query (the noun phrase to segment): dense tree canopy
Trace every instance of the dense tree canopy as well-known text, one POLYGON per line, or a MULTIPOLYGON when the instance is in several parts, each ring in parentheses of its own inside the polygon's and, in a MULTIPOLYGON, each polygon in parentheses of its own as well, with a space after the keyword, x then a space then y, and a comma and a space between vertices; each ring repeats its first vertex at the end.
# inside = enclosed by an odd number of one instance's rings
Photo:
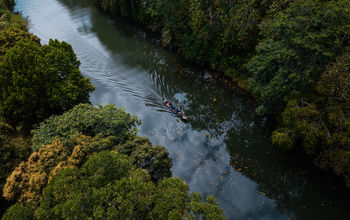
POLYGON ((348 53, 338 58, 336 62, 329 66, 322 76, 320 81, 315 88, 315 92, 298 99, 293 99, 289 101, 287 107, 282 114, 283 122, 281 127, 273 133, 273 142, 281 147, 289 149, 297 145, 297 143, 302 144, 306 152, 315 157, 316 164, 325 169, 332 168, 335 173, 344 177, 350 187, 350 153, 349 149, 350 143, 350 54, 348 53))
POLYGON ((94 88, 91 84, 89 79, 83 77, 79 70, 79 63, 70 45, 64 42, 60 42, 56 40, 50 40, 49 44, 41 46, 37 43, 30 40, 20 40, 11 48, 7 51, 0 63, 0 114, 13 128, 21 124, 26 132, 31 128, 31 126, 54 114, 60 114, 70 109, 75 105, 82 102, 89 102, 89 94, 94 88))
POLYGON ((146 171, 134 167, 130 158, 113 151, 102 151, 93 155, 79 168, 66 168, 59 171, 50 181, 44 189, 39 204, 28 203, 23 206, 17 203, 6 212, 3 219, 11 219, 16 216, 29 216, 39 219, 66 219, 70 218, 79 219, 84 219, 92 217, 96 219, 182 219, 194 219, 200 215, 203 219, 224 219, 223 212, 211 196, 203 203, 199 194, 188 194, 188 186, 181 180, 177 178, 166 178, 160 181, 157 185, 150 181, 150 177, 146 171))
POLYGON ((147 170, 152 178, 152 180, 158 180, 164 177, 168 177, 172 175, 170 169, 172 165, 172 161, 167 150, 161 146, 153 146, 147 138, 136 137, 133 139, 128 141, 124 144, 118 145, 113 149, 123 154, 130 156, 136 166, 137 167, 142 168, 147 170))
MULTIPOLYGON (((0 192, 2 192, 5 183, 7 178, 11 173, 22 161, 27 159, 31 152, 30 142, 30 138, 23 137, 18 134, 11 126, 0 121, 0 158, 1 162, 0 167, 0 192)), ((4 198, 0 194, 0 216, 5 211, 9 202, 6 202, 4 198)))
POLYGON ((349 42, 348 37, 350 33, 350 1, 346 0, 340 1, 298 0, 290 4, 288 8, 281 12, 276 14, 270 19, 265 20, 261 25, 262 34, 265 38, 257 47, 257 53, 249 63, 249 68, 253 75, 250 80, 250 90, 259 97, 261 105, 258 109, 259 114, 264 115, 283 111, 285 100, 291 98, 295 97, 309 90, 311 86, 318 82, 320 76, 324 70, 326 64, 330 62, 338 55, 343 53, 349 42))
POLYGON ((38 44, 40 43, 40 39, 38 38, 34 35, 29 33, 25 30, 20 29, 10 27, 12 28, 8 28, 0 32, 0 61, 9 49, 15 46, 18 41, 23 40, 30 40, 35 42, 38 44))
POLYGON ((0 190, 2 191, 3 187, 5 183, 6 179, 14 168, 19 165, 20 162, 28 158, 31 152, 30 143, 30 139, 15 135, 13 130, 10 126, 0 122, 0 160, 2 161, 0 167, 0 190))
POLYGON ((88 104, 81 104, 60 116, 53 116, 43 122, 39 128, 34 130, 33 145, 35 152, 30 155, 29 159, 18 166, 7 179, 3 194, 5 198, 22 202, 38 202, 40 197, 42 188, 47 184, 49 179, 53 176, 61 169, 68 167, 80 167, 93 153, 105 150, 113 150, 125 155, 129 156, 134 166, 147 170, 151 176, 153 181, 157 181, 165 177, 170 177, 172 162, 168 152, 163 146, 153 146, 146 138, 136 137, 136 123, 139 123, 136 117, 129 114, 113 105, 94 107, 88 104))

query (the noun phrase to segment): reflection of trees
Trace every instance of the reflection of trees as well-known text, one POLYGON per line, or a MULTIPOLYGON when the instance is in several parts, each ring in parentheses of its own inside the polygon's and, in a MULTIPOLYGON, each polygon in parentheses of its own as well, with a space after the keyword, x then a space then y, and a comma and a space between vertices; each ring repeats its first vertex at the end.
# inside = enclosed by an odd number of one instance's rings
MULTIPOLYGON (((315 171, 311 164, 304 164, 302 159, 292 155, 284 155, 276 149, 270 146, 268 139, 269 132, 254 115, 254 103, 248 97, 241 93, 234 92, 235 88, 228 86, 226 80, 192 66, 188 64, 173 53, 165 51, 152 43, 152 41, 157 41, 151 38, 136 26, 121 22, 109 23, 95 11, 91 15, 91 27, 85 30, 95 33, 104 46, 116 56, 123 61, 123 64, 131 68, 139 68, 146 69, 156 90, 152 93, 145 91, 145 97, 156 105, 161 106, 161 96, 168 98, 180 105, 189 117, 189 122, 193 129, 200 131, 207 131, 209 137, 225 137, 227 149, 231 156, 231 165, 241 173, 258 184, 258 190, 275 201, 281 211, 286 212, 293 211, 298 219, 319 219, 350 218, 344 213, 350 206, 344 202, 349 193, 342 194, 338 189, 328 189, 336 185, 320 177, 319 171, 315 171), (185 94, 185 99, 176 101, 175 94, 185 94), (319 201, 326 198, 328 201, 319 201)), ((201 158, 203 163, 214 155, 218 149, 214 146, 203 146, 203 151, 208 153, 201 158)), ((60 0, 72 9, 88 6, 84 1, 76 1, 60 0)), ((197 169, 202 165, 200 160, 197 166, 192 169, 197 169)))

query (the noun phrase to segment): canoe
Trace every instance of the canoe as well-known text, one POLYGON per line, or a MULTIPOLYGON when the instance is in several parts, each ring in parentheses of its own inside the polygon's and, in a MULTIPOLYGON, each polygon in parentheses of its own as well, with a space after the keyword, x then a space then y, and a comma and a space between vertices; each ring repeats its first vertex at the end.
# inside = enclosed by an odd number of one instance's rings
POLYGON ((181 111, 173 104, 169 101, 165 99, 163 99, 163 102, 166 107, 178 117, 184 120, 187 120, 187 116, 181 111), (175 110, 178 109, 178 111, 175 110))

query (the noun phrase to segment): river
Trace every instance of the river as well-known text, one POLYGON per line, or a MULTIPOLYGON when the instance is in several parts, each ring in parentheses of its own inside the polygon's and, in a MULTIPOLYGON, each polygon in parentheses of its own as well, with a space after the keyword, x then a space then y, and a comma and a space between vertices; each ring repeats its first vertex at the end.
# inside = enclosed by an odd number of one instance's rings
POLYGON ((51 37, 71 44, 81 62, 81 70, 84 76, 89 77, 96 88, 90 99, 93 104, 105 104, 112 103, 136 115, 143 122, 139 129, 139 135, 149 137, 153 145, 162 145, 167 148, 173 161, 172 175, 184 179, 192 191, 201 192, 204 196, 214 194, 229 219, 350 219, 350 204, 346 202, 350 195, 338 182, 329 180, 319 171, 297 155, 284 153, 272 146, 269 140, 270 131, 265 121, 254 114, 255 102, 224 78, 210 71, 187 62, 177 55, 160 47, 158 37, 127 21, 120 19, 112 19, 86 0, 17 0, 16 10, 29 19, 30 31, 42 39, 42 43, 46 44, 51 37), (166 97, 181 107, 189 117, 188 122, 179 121, 162 103, 162 97, 166 97))

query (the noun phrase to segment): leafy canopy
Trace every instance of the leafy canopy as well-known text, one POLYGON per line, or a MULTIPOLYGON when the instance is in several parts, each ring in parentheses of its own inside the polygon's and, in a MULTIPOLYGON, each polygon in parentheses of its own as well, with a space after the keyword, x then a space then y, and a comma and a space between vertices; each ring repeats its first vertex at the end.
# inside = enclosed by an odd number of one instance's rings
POLYGON ((137 129, 136 126, 141 123, 135 116, 131 115, 121 108, 118 108, 114 105, 110 104, 108 105, 95 107, 89 104, 79 104, 72 109, 59 116, 53 116, 41 123, 39 128, 32 130, 33 138, 32 137, 33 146, 33 150, 38 151, 43 146, 51 143, 56 140, 60 140, 65 146, 71 150, 74 144, 74 141, 78 136, 83 135, 93 137, 100 135, 104 137, 114 136, 115 140, 115 144, 123 143, 136 134, 137 129))
POLYGON ((35 217, 37 219, 65 219, 70 218, 79 219, 86 219, 90 217, 97 219, 193 219, 200 216, 204 219, 225 219, 223 212, 218 206, 218 203, 210 196, 207 201, 203 202, 199 194, 188 194, 188 187, 183 181, 178 178, 166 178, 160 181, 158 185, 154 184, 145 170, 135 168, 132 164, 130 157, 112 151, 103 151, 92 156, 79 168, 67 168, 60 171, 51 180, 44 189, 39 203, 33 207, 32 203, 23 206, 18 203, 6 211, 3 219, 11 219, 12 216, 18 216, 22 213, 27 216, 35 217), (23 210, 18 208, 22 206, 23 210))
POLYGON ((338 58, 336 62, 329 66, 322 76, 320 81, 315 88, 315 92, 303 98, 290 100, 282 115, 283 122, 279 129, 273 133, 272 139, 275 144, 285 149, 289 149, 297 145, 297 143, 301 144, 307 154, 314 156, 316 164, 322 168, 327 169, 331 169, 337 174, 345 178, 346 182, 350 186, 350 112, 350 54, 348 53, 338 58))
POLYGON ((327 64, 337 56, 345 52, 345 49, 349 42, 350 30, 350 0, 337 1, 305 0, 298 0, 289 4, 288 8, 269 19, 264 21, 261 25, 261 33, 265 38, 256 48, 257 53, 251 60, 248 65, 249 69, 252 73, 249 83, 250 90, 259 97, 260 107, 256 110, 260 115, 264 115, 282 112, 287 100, 299 96, 304 93, 310 91, 310 89, 319 79, 327 64))
POLYGON ((22 202, 30 202, 38 203, 42 190, 47 184, 50 178, 56 175, 59 170, 69 167, 81 167, 87 160, 92 155, 97 152, 108 150, 113 150, 130 157, 133 165, 138 168, 146 169, 151 176, 152 180, 156 182, 166 177, 170 177, 172 162, 168 152, 163 146, 152 146, 148 139, 135 136, 136 129, 135 125, 139 122, 136 117, 129 114, 113 105, 95 107, 88 104, 81 104, 76 106, 71 110, 60 116, 53 116, 43 122, 39 128, 34 131, 33 146, 37 151, 32 153, 27 161, 21 163, 11 174, 8 178, 3 193, 4 197, 9 200, 16 200, 22 202))
MULTIPOLYGON (((30 138, 23 137, 18 135, 15 130, 10 126, 0 121, 0 162, 1 160, 0 169, 0 192, 2 192, 4 186, 7 178, 16 167, 24 160, 26 160, 31 153, 30 138)), ((4 198, 0 195, 0 201, 1 205, 0 210, 0 215, 2 215, 8 207, 8 204, 6 203, 4 198)))
POLYGON ((21 40, 30 40, 35 42, 38 44, 40 43, 40 39, 38 38, 34 35, 29 33, 25 30, 23 30, 16 28, 8 28, 0 32, 0 60, 1 60, 8 50, 16 45, 17 42, 21 40))
POLYGON ((11 126, 15 127, 19 125, 23 126, 24 130, 28 132, 33 125, 55 114, 60 114, 70 109, 75 105, 82 102, 89 103, 89 94, 94 88, 91 84, 89 79, 82 76, 79 70, 80 63, 77 59, 72 48, 69 44, 55 40, 50 40, 48 45, 41 46, 37 43, 30 40, 20 40, 16 44, 7 51, 0 63, 0 114, 11 126))

